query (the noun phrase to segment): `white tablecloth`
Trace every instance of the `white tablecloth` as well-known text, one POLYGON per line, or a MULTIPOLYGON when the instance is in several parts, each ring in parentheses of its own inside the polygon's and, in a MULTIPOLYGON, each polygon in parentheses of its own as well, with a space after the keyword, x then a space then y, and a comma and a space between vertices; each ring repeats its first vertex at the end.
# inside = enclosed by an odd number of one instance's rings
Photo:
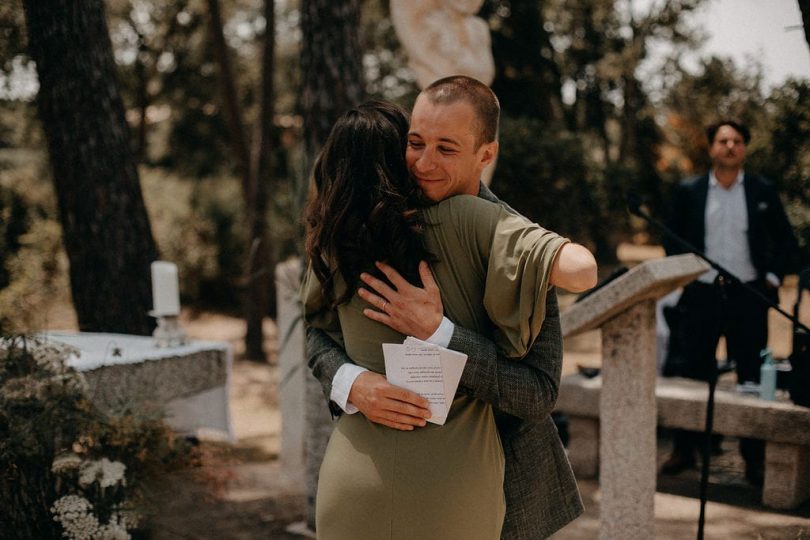
POLYGON ((68 358, 68 364, 84 374, 88 381, 93 398, 110 409, 111 398, 125 404, 142 400, 163 409, 169 426, 181 433, 207 438, 234 440, 228 405, 228 391, 231 372, 232 356, 230 346, 225 342, 193 341, 181 347, 158 348, 151 337, 103 333, 47 332, 45 338, 71 346, 80 352, 68 358))

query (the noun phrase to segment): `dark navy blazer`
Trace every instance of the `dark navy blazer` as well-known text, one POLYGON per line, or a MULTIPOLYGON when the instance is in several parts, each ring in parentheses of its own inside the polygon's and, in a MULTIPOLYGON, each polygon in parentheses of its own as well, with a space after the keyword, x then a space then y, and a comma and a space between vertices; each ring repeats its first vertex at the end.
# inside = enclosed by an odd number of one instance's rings
MULTIPOLYGON (((763 279, 768 272, 775 274, 781 280, 787 270, 796 247, 794 235, 778 195, 772 183, 760 176, 745 172, 743 184, 748 212, 748 240, 752 262, 758 274, 758 279, 763 279)), ((685 181, 676 188, 669 223, 671 229, 701 251, 705 250, 705 211, 709 185, 709 175, 705 174, 685 181)), ((687 250, 670 240, 663 242, 668 255, 683 253, 687 250)))

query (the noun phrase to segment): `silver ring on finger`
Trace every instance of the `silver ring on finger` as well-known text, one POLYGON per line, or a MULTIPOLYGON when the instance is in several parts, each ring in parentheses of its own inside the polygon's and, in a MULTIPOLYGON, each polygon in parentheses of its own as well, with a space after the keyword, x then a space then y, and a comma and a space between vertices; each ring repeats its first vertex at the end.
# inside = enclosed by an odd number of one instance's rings
POLYGON ((386 313, 386 307, 388 303, 388 301, 386 300, 384 300, 382 305, 381 310, 386 313))

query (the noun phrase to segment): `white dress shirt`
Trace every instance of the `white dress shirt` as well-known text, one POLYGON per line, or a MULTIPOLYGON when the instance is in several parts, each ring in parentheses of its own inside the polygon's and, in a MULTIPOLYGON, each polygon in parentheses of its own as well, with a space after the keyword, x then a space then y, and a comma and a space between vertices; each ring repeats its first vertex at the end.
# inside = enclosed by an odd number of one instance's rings
MULTIPOLYGON (((330 399, 334 402, 347 414, 353 414, 359 411, 357 407, 348 402, 350 391, 354 382, 359 375, 368 370, 362 367, 352 363, 345 363, 338 370, 333 378, 330 399)), ((425 341, 443 347, 447 347, 452 337, 454 329, 454 324, 444 316, 442 321, 436 331, 425 341)))
MULTIPOLYGON (((758 273, 752 263, 748 239, 748 214, 744 186, 744 173, 741 169, 730 188, 726 188, 719 184, 713 169, 709 175, 709 183, 705 211, 705 254, 735 275, 743 282, 755 281, 758 273)), ((715 280, 718 272, 712 268, 698 278, 700 282, 711 283, 715 280)))

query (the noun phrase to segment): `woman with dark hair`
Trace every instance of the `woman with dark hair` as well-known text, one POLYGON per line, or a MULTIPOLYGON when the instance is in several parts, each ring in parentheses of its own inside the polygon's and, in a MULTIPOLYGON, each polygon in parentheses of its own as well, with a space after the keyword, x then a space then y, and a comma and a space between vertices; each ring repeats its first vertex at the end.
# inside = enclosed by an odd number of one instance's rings
POLYGON ((346 113, 337 120, 324 147, 316 159, 313 171, 314 192, 305 210, 305 221, 307 225, 306 250, 313 270, 320 281, 323 293, 333 307, 344 302, 356 291, 359 274, 373 267, 373 260, 387 260, 412 281, 418 276, 417 263, 429 257, 422 241, 420 218, 416 209, 428 205, 415 183, 409 178, 405 161, 405 146, 408 128, 407 115, 396 105, 381 101, 370 101, 346 113), (346 283, 336 295, 335 281, 339 275, 346 283))
MULTIPOLYGON (((325 330, 344 343, 346 352, 356 364, 384 374, 382 343, 401 343, 405 336, 364 316, 365 302, 356 294, 361 271, 378 275, 374 261, 384 261, 399 270, 410 282, 419 284, 417 262, 430 259, 447 317, 463 327, 492 335, 508 357, 522 358, 541 330, 552 262, 567 240, 532 223, 497 204, 464 194, 429 206, 408 174, 404 158, 408 127, 406 113, 392 104, 372 101, 344 114, 336 123, 314 165, 314 188, 305 212, 309 268, 302 285, 305 316, 309 325, 325 330)), ((320 472, 316 508, 318 537, 325 539, 418 538, 499 539, 504 515, 503 452, 490 404, 458 394, 443 427, 432 424, 410 431, 398 431, 372 422, 361 415, 342 415, 331 437, 320 472)))

